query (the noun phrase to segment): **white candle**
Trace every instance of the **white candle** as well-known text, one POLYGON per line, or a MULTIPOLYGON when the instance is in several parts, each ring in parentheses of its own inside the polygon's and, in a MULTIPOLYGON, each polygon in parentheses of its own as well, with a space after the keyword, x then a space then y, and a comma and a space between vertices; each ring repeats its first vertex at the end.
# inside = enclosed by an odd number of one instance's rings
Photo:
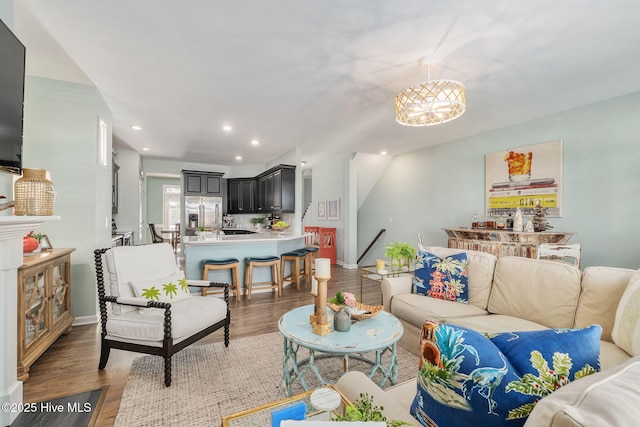
POLYGON ((315 278, 312 278, 312 285, 311 292, 313 295, 317 295, 318 293, 318 282, 315 278))
POLYGON ((315 276, 321 278, 327 278, 331 277, 330 263, 330 259, 328 258, 318 258, 315 263, 316 267, 316 272, 315 276))

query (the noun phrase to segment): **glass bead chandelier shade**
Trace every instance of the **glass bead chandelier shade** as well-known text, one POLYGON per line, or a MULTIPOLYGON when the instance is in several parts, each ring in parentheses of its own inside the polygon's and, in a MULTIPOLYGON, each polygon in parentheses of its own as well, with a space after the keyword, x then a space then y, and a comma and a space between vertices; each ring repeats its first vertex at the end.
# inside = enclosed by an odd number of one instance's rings
POLYGON ((452 120, 462 115, 466 107, 466 98, 465 87, 462 83, 452 80, 430 80, 406 89, 398 94, 395 99, 395 107, 396 121, 402 125, 413 126, 427 126, 441 124, 452 120))

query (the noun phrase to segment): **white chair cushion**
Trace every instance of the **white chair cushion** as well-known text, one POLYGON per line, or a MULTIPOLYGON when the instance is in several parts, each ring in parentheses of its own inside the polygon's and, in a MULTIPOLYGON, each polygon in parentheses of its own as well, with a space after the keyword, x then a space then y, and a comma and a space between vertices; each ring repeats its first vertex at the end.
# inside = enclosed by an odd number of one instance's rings
MULTIPOLYGON (((165 278, 179 272, 176 264, 175 255, 170 244, 164 243, 140 246, 121 246, 112 248, 105 252, 103 266, 104 266, 105 286, 107 294, 116 297, 136 297, 131 284, 150 280, 156 278, 165 278)), ((113 304, 113 313, 118 314, 134 310, 135 308, 113 304)))
POLYGON ((514 331, 532 331, 545 330, 549 328, 541 324, 524 319, 505 315, 491 314, 479 316, 456 318, 446 318, 445 322, 475 330, 479 332, 492 334, 494 333, 514 331))
POLYGON ((615 319, 615 313, 613 309, 617 306, 635 270, 611 267, 592 266, 584 269, 581 282, 582 290, 579 304, 577 308, 574 328, 586 327, 596 323, 603 328, 601 340, 612 342, 611 335, 615 319))
MULTIPOLYGON (((172 335, 174 342, 178 342, 221 320, 225 319, 228 307, 222 298, 194 296, 187 299, 180 301, 171 304, 172 335)), ((108 338, 130 342, 138 342, 148 345, 161 345, 164 335, 164 309, 150 309, 154 312, 143 314, 136 310, 117 315, 111 315, 107 323, 107 332, 108 338)))
POLYGON ((608 341, 601 340, 600 347, 600 358, 601 370, 603 371, 608 369, 619 365, 626 362, 632 357, 626 352, 622 349, 613 343, 608 341))
POLYGON ((574 325, 576 309, 579 300, 581 289, 581 272, 577 267, 561 262, 531 259, 522 257, 508 256, 497 259, 493 285, 487 310, 492 313, 505 315, 528 320, 552 328, 570 328, 574 325))
POLYGON ((395 316, 406 320, 415 325, 420 325, 427 319, 439 321, 443 321, 445 318, 450 319, 461 317, 476 316, 489 314, 486 311, 472 304, 462 304, 458 302, 443 300, 421 295, 407 293, 394 296, 391 302, 391 313, 395 316))
POLYGON ((613 342, 632 356, 640 356, 640 270, 633 275, 628 284, 617 307, 614 325, 612 333, 613 342))
POLYGON ((640 381, 640 358, 636 357, 623 364, 608 370, 590 375, 566 385, 540 400, 531 413, 525 425, 533 427, 543 426, 556 427, 618 426, 637 426, 640 419, 640 389, 638 385, 640 381))

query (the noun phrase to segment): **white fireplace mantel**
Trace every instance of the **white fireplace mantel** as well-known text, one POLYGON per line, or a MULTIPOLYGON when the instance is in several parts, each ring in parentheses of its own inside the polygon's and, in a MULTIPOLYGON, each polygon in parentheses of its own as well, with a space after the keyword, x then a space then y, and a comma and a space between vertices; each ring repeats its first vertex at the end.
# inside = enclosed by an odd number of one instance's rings
MULTIPOLYGON (((22 382, 17 380, 17 270, 23 263, 23 237, 46 221, 60 220, 60 216, 0 216, 0 328, 1 332, 0 337, 0 403, 4 409, 6 403, 19 405, 23 403, 22 382)), ((20 413, 1 410, 0 415, 0 425, 9 426, 20 413)))

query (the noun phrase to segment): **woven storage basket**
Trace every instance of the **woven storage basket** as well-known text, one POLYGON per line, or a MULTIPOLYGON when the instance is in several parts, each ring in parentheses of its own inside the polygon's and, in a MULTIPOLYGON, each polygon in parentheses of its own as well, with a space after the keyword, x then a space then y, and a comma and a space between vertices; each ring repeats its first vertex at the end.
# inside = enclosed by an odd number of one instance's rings
POLYGON ((54 188, 52 182, 46 178, 46 170, 42 169, 32 169, 24 168, 22 177, 15 181, 14 188, 15 206, 14 211, 15 215, 28 215, 49 216, 54 214, 54 188))
MULTIPOLYGON (((351 314, 351 318, 354 320, 363 320, 374 316, 378 314, 383 308, 383 306, 369 305, 364 304, 357 302, 355 304, 355 308, 359 310, 365 310, 370 312, 366 314, 351 314)), ((327 306, 333 311, 337 313, 340 310, 341 306, 339 305, 327 302, 327 306)))

